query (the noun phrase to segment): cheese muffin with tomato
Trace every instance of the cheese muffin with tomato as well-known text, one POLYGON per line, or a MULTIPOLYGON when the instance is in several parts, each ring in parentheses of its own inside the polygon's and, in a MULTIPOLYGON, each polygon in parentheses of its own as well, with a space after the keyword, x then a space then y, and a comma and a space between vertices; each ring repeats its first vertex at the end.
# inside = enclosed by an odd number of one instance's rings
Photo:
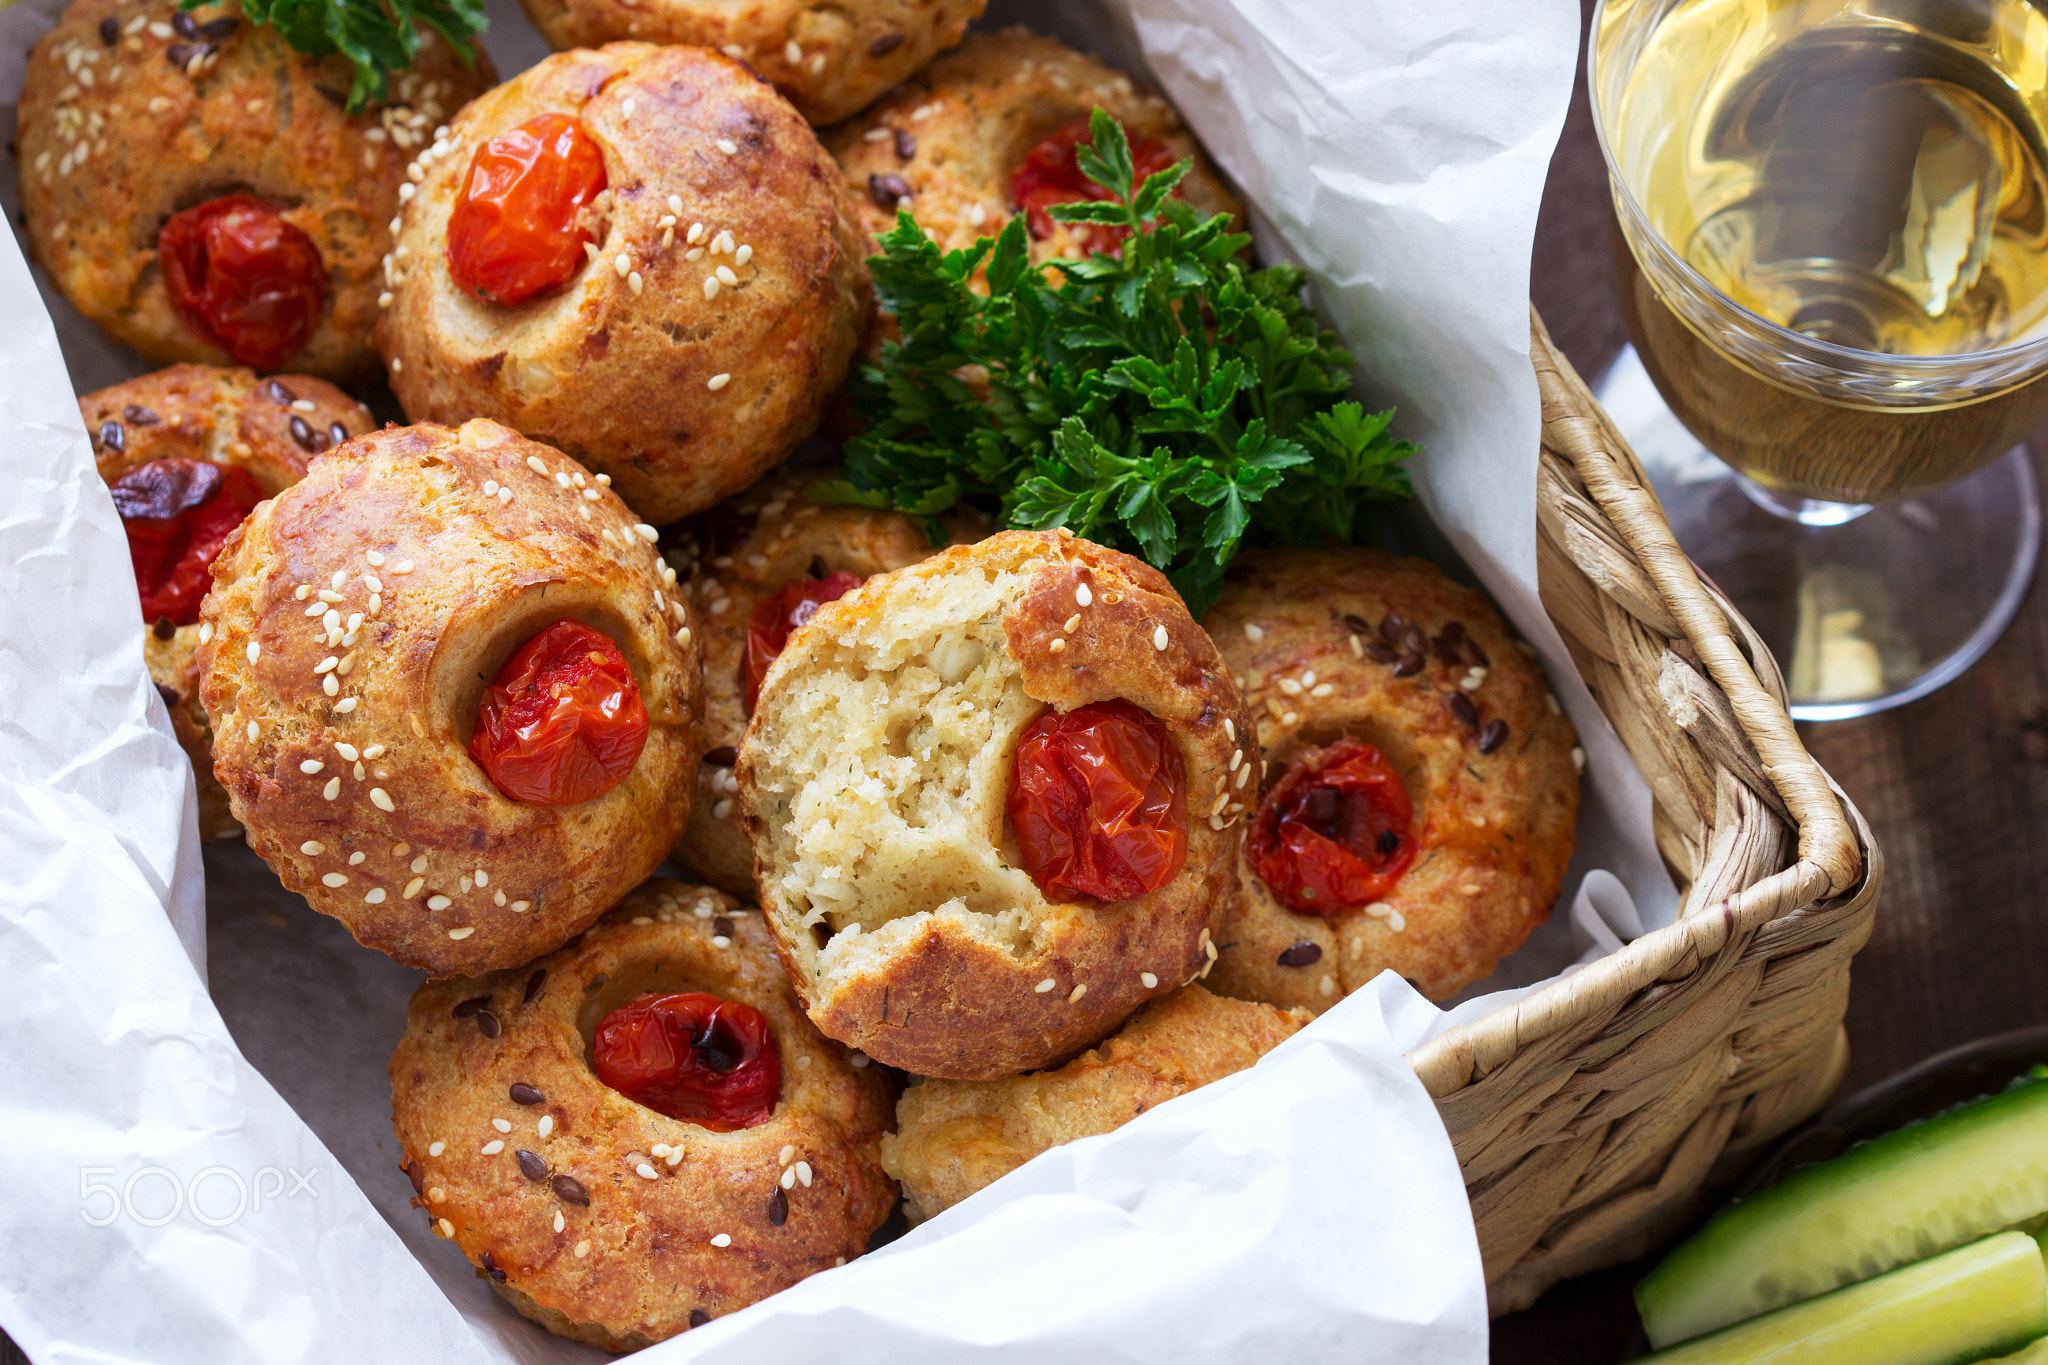
MULTIPOLYGON (((823 603, 841 597, 869 577, 917 562, 937 552, 923 526, 898 512, 811 502, 806 491, 828 474, 814 471, 799 474, 777 473, 745 493, 673 528, 664 541, 664 555, 679 575, 680 592, 693 603, 704 667, 704 739, 706 747, 690 821, 674 856, 697 875, 737 895, 753 895, 753 850, 738 809, 734 764, 762 679, 793 631, 823 603)), ((944 519, 951 544, 967 543, 988 533, 988 524, 963 507, 944 519)))
POLYGON ((864 244, 850 204, 810 128, 786 101, 728 57, 699 49, 619 43, 552 56, 468 106, 422 162, 425 177, 406 209, 390 269, 392 301, 375 334, 394 392, 415 421, 493 417, 610 475, 619 494, 646 520, 663 525, 750 485, 808 437, 846 373, 869 303, 864 244))
POLYGON ((918 1075, 984 1080, 1058 1063, 1101 1037, 1146 999, 1181 985, 1208 965, 1246 811, 1233 776, 1255 758, 1248 715, 1221 659, 1161 574, 1136 559, 1065 534, 1007 531, 882 575, 815 609, 768 669, 738 757, 737 783, 756 854, 757 890, 799 994, 825 1034, 918 1075))
POLYGON ((897 1199, 877 1157, 893 1098, 891 1082, 812 1028, 789 987, 759 914, 710 888, 655 880, 559 952, 511 970, 423 986, 389 1066, 401 1163, 436 1235, 450 1240, 516 1309, 556 1334, 617 1352, 634 1350, 729 1313, 860 1254, 897 1199))
POLYGON ((375 366, 367 346, 408 164, 446 118, 495 80, 484 58, 466 66, 440 37, 424 32, 419 60, 391 78, 389 100, 352 117, 343 109, 352 73, 347 59, 301 57, 273 28, 247 20, 235 3, 181 10, 167 0, 76 0, 30 50, 18 111, 17 154, 24 219, 33 255, 79 312, 151 361, 201 361, 348 379, 375 366))
POLYGON ((990 1081, 925 1080, 908 1087, 897 1104, 896 1131, 882 1138, 881 1156, 885 1169, 902 1183, 908 1218, 914 1224, 937 1215, 1055 1146, 1112 1131, 1155 1106, 1249 1067, 1313 1019, 1310 1013, 1220 997, 1192 984, 1149 1001, 1098 1046, 1056 1069, 990 1081))
POLYGON ((520 0, 527 14, 557 50, 596 47, 611 41, 632 39, 713 48, 741 61, 770 82, 814 125, 830 124, 854 114, 892 86, 923 67, 935 54, 960 42, 968 24, 982 13, 987 0, 728 0, 520 0))
POLYGON ((1485 976, 1550 915, 1575 843, 1579 755, 1574 735, 1538 665, 1481 592, 1454 584, 1431 564, 1369 549, 1249 550, 1233 562, 1218 600, 1203 619, 1256 713, 1265 769, 1247 834, 1240 880, 1209 986, 1223 994, 1319 1010, 1391 968, 1432 999, 1443 999, 1485 976))
POLYGON ((1100 106, 1124 126, 1140 178, 1189 157, 1195 163, 1176 191, 1203 215, 1241 211, 1170 104, 1123 74, 1050 38, 1013 29, 974 35, 860 116, 830 133, 828 144, 852 193, 859 196, 863 226, 875 238, 895 226, 898 210, 907 210, 944 251, 970 247, 981 236, 994 236, 1015 214, 1026 214, 1034 261, 1082 257, 1092 250, 1114 250, 1122 236, 1117 228, 1056 223, 1046 211, 1054 205, 1109 195, 1079 170, 1075 148, 1090 140, 1089 115, 1100 106))
POLYGON ((481 419, 461 427, 388 428, 318 456, 303 480, 257 508, 214 564, 215 585, 202 607, 201 696, 215 731, 215 770, 254 849, 317 910, 340 919, 361 942, 438 976, 511 967, 553 949, 597 918, 660 863, 686 823, 698 757, 699 667, 686 608, 654 546, 655 532, 577 463, 481 419))
POLYGON ((200 623, 200 604, 211 583, 211 564, 254 505, 299 481, 311 456, 373 428, 370 411, 323 380, 287 375, 261 381, 249 370, 184 364, 84 395, 78 401, 102 478, 108 483, 125 529, 145 626, 145 661, 197 777, 201 838, 227 838, 242 832, 213 773, 211 728, 199 699, 197 648, 211 632, 200 623))

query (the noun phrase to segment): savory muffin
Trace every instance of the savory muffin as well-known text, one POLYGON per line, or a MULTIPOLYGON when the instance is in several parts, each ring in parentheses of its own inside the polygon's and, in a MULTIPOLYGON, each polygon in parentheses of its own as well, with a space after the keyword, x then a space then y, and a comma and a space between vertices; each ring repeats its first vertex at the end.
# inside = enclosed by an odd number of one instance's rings
MULTIPOLYGON (((922 525, 897 512, 811 502, 806 493, 826 472, 781 473, 676 527, 664 541, 664 555, 679 574, 679 591, 693 603, 704 670, 704 755, 689 824, 674 856, 700 877, 737 895, 753 895, 753 851, 738 809, 734 765, 759 684, 794 628, 804 623, 821 603, 843 595, 870 576, 915 563, 937 551, 922 525)), ((945 520, 951 543, 967 543, 987 533, 987 524, 963 508, 945 520)))
POLYGON ((1310 1021, 1311 1013, 1220 997, 1192 984, 1146 1003, 1103 1043, 1057 1069, 991 1081, 927 1080, 907 1088, 897 1105, 897 1131, 882 1138, 881 1156, 885 1169, 903 1184, 907 1215, 914 1224, 935 1216, 1052 1147, 1115 1129, 1161 1103, 1246 1068, 1310 1021))
POLYGON ((351 78, 347 59, 302 57, 270 26, 248 21, 234 2, 181 11, 167 0, 76 0, 31 49, 18 111, 18 158, 24 219, 32 252, 64 297, 109 334, 154 361, 199 361, 351 379, 375 365, 367 346, 408 164, 446 118, 494 79, 486 61, 465 68, 445 41, 426 32, 418 62, 392 78, 389 102, 352 117, 342 108, 351 78))
POLYGON ((173 728, 196 773, 201 838, 216 839, 241 834, 212 768, 212 731, 199 697, 198 646, 212 633, 200 623, 200 605, 211 583, 211 565, 251 507, 299 481, 310 456, 372 428, 369 410, 321 379, 285 375, 261 382, 250 370, 181 364, 85 395, 78 400, 101 476, 109 485, 128 540, 145 626, 145 662, 169 712, 173 728))
POLYGON ((374 338, 399 401, 416 421, 492 417, 609 475, 619 493, 645 520, 663 525, 751 484, 808 436, 846 372, 869 305, 864 243, 829 159, 790 104, 731 59, 703 49, 622 43, 554 55, 472 103, 427 154, 387 269, 392 300, 374 338))
POLYGON ((550 1332, 614 1351, 634 1350, 745 1306, 858 1254, 895 1204, 896 1189, 878 1165, 878 1141, 889 1119, 892 1084, 811 1028, 790 990, 760 916, 710 888, 651 881, 570 945, 530 965, 421 987, 389 1067, 402 1164, 437 1236, 452 1240, 502 1296, 550 1332))
POLYGON ((1368 549, 1250 550, 1237 558, 1205 623, 1256 712, 1266 770, 1247 835, 1237 897, 1219 936, 1223 949, 1208 986, 1219 993, 1319 1010, 1390 968, 1435 1000, 1487 975, 1550 914, 1574 846, 1579 782, 1574 734, 1535 661, 1481 592, 1454 584, 1431 564, 1368 549))
POLYGON ((863 227, 875 238, 895 225, 898 209, 906 209, 945 251, 970 246, 981 236, 994 236, 1015 213, 1027 213, 1033 259, 1077 258, 1117 244, 1114 229, 1055 223, 1045 211, 1054 204, 1107 195, 1079 172, 1074 148, 1087 140, 1091 110, 1101 106, 1124 126, 1140 174, 1163 169, 1188 156, 1196 163, 1177 191, 1203 214, 1241 211, 1170 104, 1123 74, 1048 37, 1012 29, 974 35, 862 115, 831 132, 827 142, 861 208, 863 227))
POLYGON ((655 532, 574 461, 485 420, 454 430, 431 426, 388 428, 318 456, 301 482, 257 508, 218 559, 203 613, 202 698, 215 732, 215 770, 254 849, 317 910, 340 919, 360 941, 439 976, 524 964, 581 931, 660 864, 686 822, 698 756, 699 668, 686 613, 653 546, 655 532))
POLYGON ((845 118, 961 40, 967 25, 985 9, 984 0, 657 0, 521 0, 527 14, 557 50, 596 47, 611 41, 630 39, 715 48, 744 63, 776 86, 811 124, 824 125, 845 118))
POLYGON ((1138 560, 1065 534, 1007 531, 880 576, 817 608, 768 670, 737 761, 741 804, 756 853, 757 890, 799 994, 822 1031, 893 1065, 925 1075, 981 1080, 1057 1063, 1101 1037, 1145 999, 1183 983, 1207 965, 1240 834, 1231 776, 1253 758, 1248 716, 1220 658, 1161 575, 1138 560))

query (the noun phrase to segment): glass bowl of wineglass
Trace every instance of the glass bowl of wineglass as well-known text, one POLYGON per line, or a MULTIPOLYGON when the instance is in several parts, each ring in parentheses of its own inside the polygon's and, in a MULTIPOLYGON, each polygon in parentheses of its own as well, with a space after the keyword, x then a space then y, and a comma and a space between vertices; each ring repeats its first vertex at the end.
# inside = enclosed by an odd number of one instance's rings
POLYGON ((1650 472, 1679 541, 1785 661, 1794 717, 1817 721, 1868 714, 1928 694, 1973 664, 2002 633, 2031 583, 2040 537, 2040 504, 2026 436, 2048 416, 2048 14, 2029 0, 1601 0, 1589 35, 1589 90, 1611 184, 1617 283, 1632 344, 1598 387, 1601 399, 1650 472))

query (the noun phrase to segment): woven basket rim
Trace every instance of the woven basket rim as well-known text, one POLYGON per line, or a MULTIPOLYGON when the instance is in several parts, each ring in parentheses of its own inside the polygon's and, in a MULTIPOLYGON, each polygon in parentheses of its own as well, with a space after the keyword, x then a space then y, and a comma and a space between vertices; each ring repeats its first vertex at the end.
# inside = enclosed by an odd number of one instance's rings
POLYGON ((1797 857, 1770 877, 1648 934, 1513 1004, 1448 1030, 1409 1054, 1408 1061, 1434 1097, 1441 1099, 1511 1058, 1524 1046, 1653 986, 1689 962, 1706 962, 1738 931, 1792 915, 1809 906, 1855 898, 1881 878, 1882 859, 1864 820, 1799 740, 1772 665, 1768 685, 1744 650, 1763 651, 1762 642, 1719 593, 1710 588, 1680 549, 1641 465, 1557 347, 1532 305, 1531 352, 1543 405, 1543 446, 1567 462, 1639 564, 1660 601, 1729 705, 1797 835, 1797 857))

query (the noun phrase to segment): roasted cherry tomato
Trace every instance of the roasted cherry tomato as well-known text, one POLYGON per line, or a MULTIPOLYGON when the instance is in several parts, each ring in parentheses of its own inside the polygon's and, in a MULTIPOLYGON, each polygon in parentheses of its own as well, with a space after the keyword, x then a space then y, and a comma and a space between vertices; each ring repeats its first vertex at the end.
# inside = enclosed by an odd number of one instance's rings
POLYGON ((145 623, 168 619, 175 625, 190 625, 198 621, 200 605, 211 584, 210 568, 227 538, 266 494, 244 469, 184 458, 165 458, 131 469, 112 486, 112 495, 126 531, 145 623))
MULTIPOLYGON (((1091 141, 1090 120, 1083 118, 1071 122, 1036 147, 1011 175, 1012 200, 1027 214, 1027 226, 1034 240, 1052 236, 1059 226, 1047 212, 1053 205, 1111 198, 1111 191, 1087 177, 1079 168, 1076 147, 1091 141)), ((1163 144, 1150 138, 1136 138, 1130 143, 1136 185, 1149 175, 1170 167, 1175 160, 1163 144)), ((1103 225, 1069 225, 1089 250, 1114 251, 1127 234, 1124 229, 1103 225)))
POLYGON ((1412 804, 1398 776, 1375 746, 1348 738, 1302 756, 1266 794, 1248 835, 1249 856, 1254 870, 1283 904, 1300 913, 1327 913, 1364 906, 1386 895, 1408 867, 1416 850, 1411 836, 1412 804))
POLYGON ((1049 900, 1069 901, 1085 897, 1115 903, 1165 886, 1181 870, 1187 851, 1183 763, 1179 750, 1161 720, 1121 699, 1043 714, 1022 732, 1012 772, 1006 806, 1024 867, 1049 900))
POLYGON ((260 369, 276 369, 302 348, 317 326, 326 298, 326 270, 316 246, 304 232, 284 220, 275 206, 251 195, 232 195, 202 203, 170 217, 158 238, 159 261, 172 305, 188 324, 225 349, 236 362, 260 369))
POLYGON ((743 685, 745 707, 751 714, 768 670, 784 648, 791 632, 807 622, 821 604, 836 600, 861 585, 863 578, 854 574, 832 573, 821 579, 795 578, 756 605, 748 623, 743 685))
POLYGON ((591 237, 581 213, 608 185, 602 151, 577 119, 558 113, 545 113, 490 140, 477 149, 448 225, 447 261, 457 284, 484 300, 512 305, 564 285, 585 262, 584 242, 591 237))
POLYGON ((528 640, 507 662, 483 694, 469 751, 500 791, 513 800, 551 806, 573 805, 603 795, 626 777, 644 746, 648 723, 637 683, 617 644, 601 633, 578 622, 557 621, 528 640))
POLYGON ((764 1015, 750 1006, 703 993, 646 994, 606 1015, 596 1030, 593 1052, 596 1073, 603 1083, 637 1103, 673 1118, 723 1132, 751 1127, 770 1119, 780 1094, 781 1069, 779 1053, 764 1015))

